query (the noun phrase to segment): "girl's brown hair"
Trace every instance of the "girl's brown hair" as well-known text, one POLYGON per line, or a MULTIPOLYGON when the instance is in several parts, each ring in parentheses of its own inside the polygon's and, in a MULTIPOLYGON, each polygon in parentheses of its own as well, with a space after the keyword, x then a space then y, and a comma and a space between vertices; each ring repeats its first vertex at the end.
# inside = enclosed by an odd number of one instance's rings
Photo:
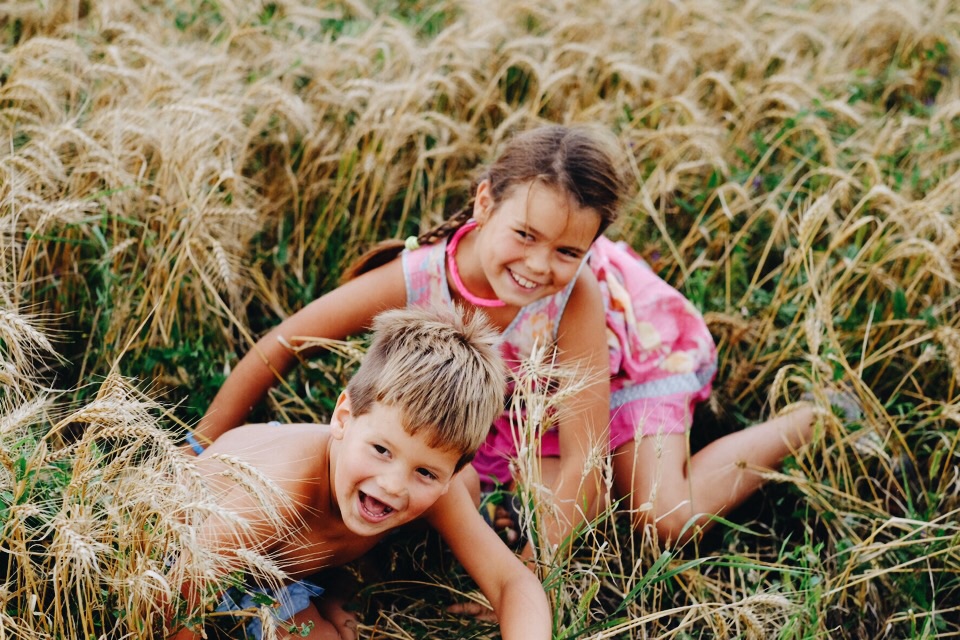
MULTIPOLYGON (((496 161, 478 178, 477 183, 488 179, 495 208, 505 198, 513 187, 535 181, 557 188, 570 195, 580 208, 591 208, 598 212, 601 218, 598 236, 615 220, 625 187, 613 142, 594 128, 553 125, 538 128, 519 134, 511 140, 496 161)), ((388 240, 379 243, 361 257, 345 272, 343 280, 347 281, 393 260, 404 249, 404 241, 388 240)), ((433 244, 447 237, 469 220, 473 212, 473 196, 468 204, 438 226, 417 237, 418 245, 433 244)))

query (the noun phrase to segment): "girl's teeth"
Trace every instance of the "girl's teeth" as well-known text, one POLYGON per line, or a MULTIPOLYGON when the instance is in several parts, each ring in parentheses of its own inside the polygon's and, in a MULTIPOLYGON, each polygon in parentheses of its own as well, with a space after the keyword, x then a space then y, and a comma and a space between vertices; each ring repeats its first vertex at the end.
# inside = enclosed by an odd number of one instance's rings
POLYGON ((530 289, 534 288, 537 286, 535 282, 530 281, 515 273, 511 272, 514 279, 519 285, 525 288, 530 289))

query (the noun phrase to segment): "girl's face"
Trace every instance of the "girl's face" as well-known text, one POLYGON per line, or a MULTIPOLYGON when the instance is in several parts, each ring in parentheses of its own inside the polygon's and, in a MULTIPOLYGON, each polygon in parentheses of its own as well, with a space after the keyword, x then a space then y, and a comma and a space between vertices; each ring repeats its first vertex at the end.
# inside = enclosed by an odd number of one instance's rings
POLYGON ((508 191, 503 201, 494 205, 489 183, 485 181, 478 186, 473 217, 478 221, 476 255, 489 287, 496 296, 509 305, 522 306, 560 291, 576 276, 579 266, 599 231, 601 216, 592 208, 580 208, 569 195, 554 187, 536 182, 521 184, 508 191))

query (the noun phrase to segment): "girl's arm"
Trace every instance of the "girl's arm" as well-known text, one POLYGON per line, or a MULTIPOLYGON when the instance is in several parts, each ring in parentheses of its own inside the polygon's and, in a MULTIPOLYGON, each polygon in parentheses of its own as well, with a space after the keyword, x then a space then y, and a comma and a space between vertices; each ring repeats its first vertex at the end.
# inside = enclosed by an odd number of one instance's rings
POLYGON ((465 484, 457 476, 451 483, 450 488, 427 513, 426 519, 440 534, 491 604, 497 616, 503 640, 531 640, 551 638, 551 615, 546 595, 540 581, 533 572, 529 571, 485 522, 477 510, 465 484))
MULTIPOLYGON (((556 511, 541 510, 541 531, 553 547, 568 539, 576 527, 595 517, 603 478, 602 465, 605 461, 609 446, 609 357, 606 336, 606 323, 601 295, 595 277, 587 268, 580 275, 569 300, 559 328, 558 343, 560 365, 574 367, 587 385, 560 406, 559 419, 560 459, 551 477, 543 477, 554 497, 549 503, 556 511)), ((529 545, 522 555, 528 560, 532 552, 529 545)))
POLYGON ((331 339, 341 339, 360 332, 367 328, 375 315, 384 310, 405 306, 406 292, 401 262, 399 258, 342 285, 317 299, 283 321, 257 342, 232 371, 197 426, 195 433, 200 443, 206 446, 226 431, 242 424, 252 408, 263 400, 268 390, 288 373, 296 362, 296 357, 286 345, 295 345, 299 337, 319 337, 331 339))

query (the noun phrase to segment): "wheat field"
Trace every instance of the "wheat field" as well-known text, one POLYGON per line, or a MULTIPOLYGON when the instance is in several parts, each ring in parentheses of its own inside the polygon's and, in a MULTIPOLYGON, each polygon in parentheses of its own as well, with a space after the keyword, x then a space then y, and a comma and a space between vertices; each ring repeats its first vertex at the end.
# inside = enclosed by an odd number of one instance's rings
MULTIPOLYGON (((822 399, 839 389, 858 398, 862 416, 822 415, 817 440, 771 472, 766 489, 700 543, 663 551, 608 512, 582 534, 572 553, 543 568, 559 638, 941 638, 960 637, 960 58, 960 6, 949 0, 592 0, 346 0, 329 2, 198 0, 0 0, 0 565, 0 638, 164 637, 156 595, 177 582, 168 558, 190 545, 188 522, 210 508, 201 485, 175 453, 171 439, 199 417, 232 366, 262 332, 334 285, 349 262, 376 240, 417 233, 465 203, 476 171, 517 131, 547 122, 599 124, 613 132, 628 160, 631 194, 612 236, 626 239, 703 311, 720 350, 718 378, 690 439, 694 447, 781 409, 808 391, 822 399)), ((446 613, 445 603, 476 596, 434 539, 394 545, 382 552, 393 572, 368 579, 358 601, 364 638, 492 637, 495 626, 446 613)), ((258 411, 270 420, 323 421, 353 363, 348 347, 300 368, 258 411)), ((223 568, 224 558, 200 558, 183 572, 223 568)), ((247 568, 278 577, 252 551, 247 568)))

